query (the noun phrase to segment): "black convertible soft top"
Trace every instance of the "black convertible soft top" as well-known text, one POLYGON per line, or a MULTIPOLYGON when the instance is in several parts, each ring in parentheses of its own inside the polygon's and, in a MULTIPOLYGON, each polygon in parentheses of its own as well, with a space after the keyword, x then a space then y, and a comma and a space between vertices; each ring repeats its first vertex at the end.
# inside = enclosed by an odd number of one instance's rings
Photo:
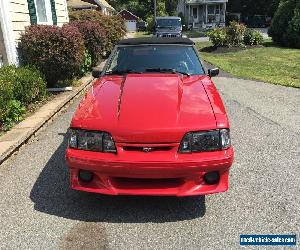
POLYGON ((187 38, 176 37, 168 38, 152 37, 148 37, 150 38, 134 38, 121 40, 118 44, 119 45, 136 45, 155 44, 177 44, 190 45, 194 45, 194 42, 191 40, 187 38))

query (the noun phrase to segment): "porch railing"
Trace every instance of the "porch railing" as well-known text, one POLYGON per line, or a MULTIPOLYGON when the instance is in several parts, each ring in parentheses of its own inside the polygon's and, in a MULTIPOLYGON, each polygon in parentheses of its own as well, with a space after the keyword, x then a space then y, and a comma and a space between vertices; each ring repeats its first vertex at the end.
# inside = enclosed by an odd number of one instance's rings
POLYGON ((229 1, 227 0, 186 0, 186 3, 189 4, 195 4, 200 3, 198 4, 213 3, 224 3, 229 1))

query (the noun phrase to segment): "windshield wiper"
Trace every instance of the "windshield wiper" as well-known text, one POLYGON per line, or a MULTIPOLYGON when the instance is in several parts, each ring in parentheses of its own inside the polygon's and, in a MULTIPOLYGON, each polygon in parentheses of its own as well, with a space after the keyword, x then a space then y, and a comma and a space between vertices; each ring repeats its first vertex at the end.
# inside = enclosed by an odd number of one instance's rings
POLYGON ((167 73, 173 73, 180 74, 188 76, 190 76, 190 74, 186 72, 179 71, 175 69, 171 69, 159 68, 148 68, 147 67, 146 72, 152 72, 167 73))
POLYGON ((105 75, 123 75, 131 73, 141 74, 143 72, 133 71, 135 70, 131 70, 127 69, 129 70, 110 70, 105 72, 105 75))

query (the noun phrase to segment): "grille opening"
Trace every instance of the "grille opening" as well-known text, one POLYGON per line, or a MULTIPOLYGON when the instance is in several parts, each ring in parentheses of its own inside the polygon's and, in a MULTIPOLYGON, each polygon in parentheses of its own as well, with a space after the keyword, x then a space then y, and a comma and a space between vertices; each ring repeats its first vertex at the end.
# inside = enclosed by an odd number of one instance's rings
POLYGON ((133 146, 125 146, 122 148, 126 151, 136 151, 145 152, 144 148, 149 148, 151 149, 147 152, 160 151, 168 151, 172 149, 172 147, 170 146, 152 147, 148 146, 150 147, 133 146))
POLYGON ((178 37, 178 35, 174 34, 163 34, 162 37, 178 37))
POLYGON ((119 177, 115 178, 112 178, 111 181, 114 187, 120 189, 153 189, 172 188, 176 188, 181 186, 184 182, 182 179, 178 178, 167 178, 161 179, 141 178, 128 178, 119 177))

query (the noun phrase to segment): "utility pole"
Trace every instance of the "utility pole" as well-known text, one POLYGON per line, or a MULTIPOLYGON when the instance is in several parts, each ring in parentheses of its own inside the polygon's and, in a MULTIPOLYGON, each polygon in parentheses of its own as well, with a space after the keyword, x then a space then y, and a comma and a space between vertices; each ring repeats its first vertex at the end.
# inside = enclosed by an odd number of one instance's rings
POLYGON ((154 20, 156 20, 157 14, 157 0, 154 0, 154 20))

